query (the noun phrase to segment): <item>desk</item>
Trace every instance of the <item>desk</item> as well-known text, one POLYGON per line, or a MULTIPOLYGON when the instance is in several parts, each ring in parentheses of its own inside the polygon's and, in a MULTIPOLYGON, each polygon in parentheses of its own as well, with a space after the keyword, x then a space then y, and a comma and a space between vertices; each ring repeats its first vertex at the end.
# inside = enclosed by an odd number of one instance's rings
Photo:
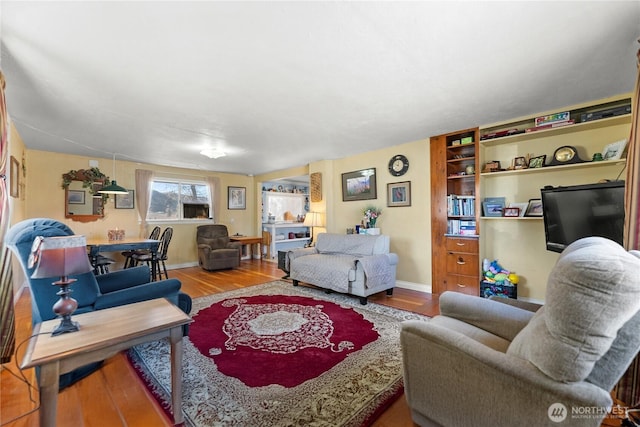
POLYGON ((255 253, 253 249, 254 243, 257 247, 258 257, 256 258, 261 259, 262 257, 262 237, 235 236, 229 236, 230 241, 239 242, 243 245, 248 245, 250 249, 251 258, 255 258, 255 253))
MULTIPOLYGON (((92 239, 87 240, 87 246, 89 250, 89 255, 92 265, 95 265, 95 260, 99 252, 114 252, 134 250, 149 250, 154 260, 157 255, 157 251, 159 246, 160 240, 147 239, 141 238, 128 238, 130 239, 118 240, 92 239)), ((151 262, 151 276, 155 281, 156 277, 156 262, 151 262)))
POLYGON ((36 324, 33 334, 43 334, 32 337, 22 363, 22 369, 40 366, 39 378, 40 390, 40 427, 56 427, 59 376, 86 364, 106 359, 121 351, 136 345, 169 337, 171 348, 171 361, 172 405, 175 424, 183 423, 182 406, 182 356, 183 352, 182 333, 182 325, 193 322, 190 317, 166 299, 161 298, 82 314, 72 317, 80 326, 80 331, 52 337, 50 333, 61 321, 56 319, 36 324))

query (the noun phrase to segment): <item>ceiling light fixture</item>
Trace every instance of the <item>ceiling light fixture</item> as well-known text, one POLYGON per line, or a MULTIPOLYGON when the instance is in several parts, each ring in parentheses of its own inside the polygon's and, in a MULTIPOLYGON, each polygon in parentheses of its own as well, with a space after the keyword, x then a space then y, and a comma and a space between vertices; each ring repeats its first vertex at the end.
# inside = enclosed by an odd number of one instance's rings
POLYGON ((97 193, 106 194, 121 194, 121 195, 130 193, 126 189, 118 185, 117 184, 115 178, 115 152, 113 155, 113 174, 114 180, 112 180, 110 185, 104 187, 97 193))
POLYGON ((226 153, 219 149, 210 148, 206 148, 199 152, 201 154, 210 158, 216 159, 222 157, 226 156, 226 153))

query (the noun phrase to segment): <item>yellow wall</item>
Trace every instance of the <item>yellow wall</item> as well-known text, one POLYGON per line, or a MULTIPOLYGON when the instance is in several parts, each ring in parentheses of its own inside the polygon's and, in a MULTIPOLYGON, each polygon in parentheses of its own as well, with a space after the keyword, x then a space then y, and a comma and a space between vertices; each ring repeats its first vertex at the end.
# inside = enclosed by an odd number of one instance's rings
MULTIPOLYGON (((105 205, 105 218, 93 222, 85 223, 78 222, 65 218, 65 192, 62 186, 62 175, 70 170, 85 169, 89 168, 89 158, 85 157, 33 150, 27 150, 27 192, 26 209, 23 218, 42 217, 53 218, 65 223, 78 234, 82 234, 89 238, 106 238, 107 230, 116 228, 125 230, 125 236, 140 236, 137 209, 115 209, 112 196, 105 205)), ((250 202, 255 200, 255 189, 253 185, 253 178, 243 175, 174 168, 117 160, 115 174, 118 184, 128 189, 135 189, 135 169, 152 169, 157 176, 170 178, 201 179, 207 176, 218 176, 221 181, 221 203, 220 216, 216 222, 227 225, 231 234, 236 233, 251 235, 257 233, 255 204, 250 202), (228 186, 247 187, 247 210, 227 210, 227 190, 228 186)), ((159 225, 163 227, 170 225, 174 227, 174 233, 169 249, 169 259, 172 266, 194 265, 197 261, 196 238, 196 226, 205 222, 183 224, 164 223, 159 225)), ((112 159, 92 158, 99 161, 98 166, 103 173, 114 179, 112 159)), ((146 230, 142 235, 147 236, 150 230, 146 230)))
POLYGON ((352 228, 361 221, 366 206, 373 205, 382 209, 382 214, 377 222, 377 227, 381 228, 382 234, 390 235, 391 251, 397 253, 399 258, 397 273, 397 281, 406 282, 404 286, 430 292, 431 288, 431 236, 429 166, 430 162, 428 145, 430 140, 426 139, 365 153, 350 157, 333 161, 330 183, 326 186, 331 195, 331 208, 327 220, 328 232, 345 233, 347 228, 352 228), (342 174, 372 167, 376 168, 377 200, 342 201, 342 174), (411 181, 411 207, 387 207, 387 183, 411 181), (392 176, 388 171, 388 162, 395 154, 403 154, 408 158, 410 166, 407 173, 400 177, 392 176))

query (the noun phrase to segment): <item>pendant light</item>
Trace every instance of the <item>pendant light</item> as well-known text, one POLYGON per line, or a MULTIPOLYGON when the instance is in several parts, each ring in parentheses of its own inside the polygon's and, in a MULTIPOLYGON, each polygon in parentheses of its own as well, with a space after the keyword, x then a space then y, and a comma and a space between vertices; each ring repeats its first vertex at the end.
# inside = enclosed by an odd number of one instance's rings
MULTIPOLYGON (((128 191, 124 188, 118 185, 117 184, 115 179, 113 180, 112 179, 111 184, 105 187, 98 191, 98 193, 105 194, 128 194, 128 191)), ((113 155, 113 173, 114 179, 115 177, 115 152, 113 155)))

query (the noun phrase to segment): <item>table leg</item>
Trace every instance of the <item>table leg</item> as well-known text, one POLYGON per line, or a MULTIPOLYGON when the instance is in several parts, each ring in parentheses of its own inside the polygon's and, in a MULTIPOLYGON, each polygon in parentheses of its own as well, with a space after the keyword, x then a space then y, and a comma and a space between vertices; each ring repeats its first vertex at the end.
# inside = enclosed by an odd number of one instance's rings
POLYGON ((40 408, 39 412, 40 424, 41 427, 56 427, 57 407, 57 402, 59 387, 59 362, 53 362, 41 366, 39 374, 40 398, 40 408))
POLYGON ((174 416, 174 424, 180 424, 184 422, 182 411, 182 355, 183 357, 182 326, 171 328, 170 332, 171 354, 171 372, 172 394, 172 408, 174 416))
POLYGON ((157 272, 156 267, 157 261, 156 263, 157 256, 157 252, 155 251, 151 251, 151 273, 152 281, 156 281, 156 276, 157 272))

